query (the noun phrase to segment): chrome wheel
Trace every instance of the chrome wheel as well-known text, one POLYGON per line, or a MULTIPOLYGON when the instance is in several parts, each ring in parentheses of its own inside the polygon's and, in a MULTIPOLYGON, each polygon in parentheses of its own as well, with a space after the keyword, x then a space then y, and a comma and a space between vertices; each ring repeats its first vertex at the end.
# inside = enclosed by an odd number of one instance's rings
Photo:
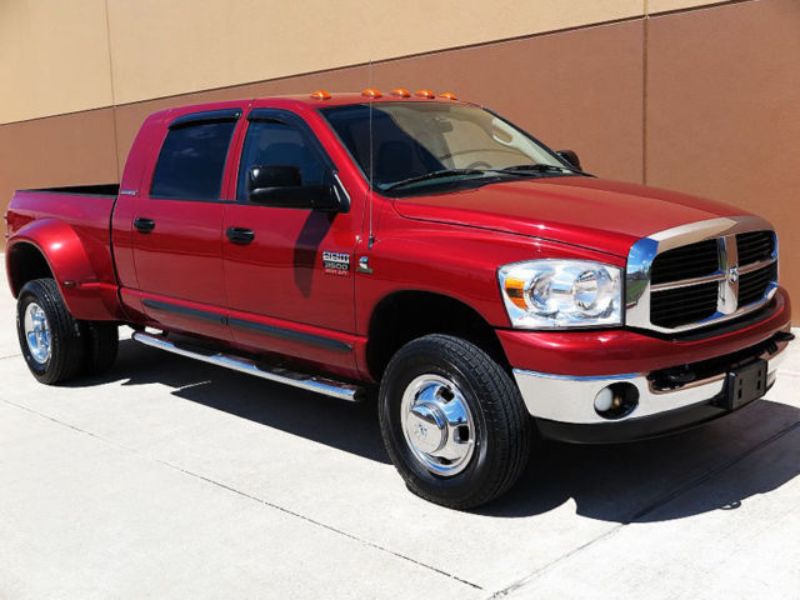
POLYGON ((51 336, 50 327, 45 312, 37 303, 32 302, 26 307, 24 319, 24 332, 27 345, 31 355, 36 362, 40 364, 45 364, 49 359, 51 355, 51 336))
POLYGON ((404 437, 415 458, 428 470, 437 475, 446 477, 453 476, 463 471, 469 463, 474 451, 476 434, 473 419, 468 405, 462 393, 454 383, 443 377, 432 374, 425 374, 417 377, 408 385, 403 395, 401 405, 401 418, 404 437))

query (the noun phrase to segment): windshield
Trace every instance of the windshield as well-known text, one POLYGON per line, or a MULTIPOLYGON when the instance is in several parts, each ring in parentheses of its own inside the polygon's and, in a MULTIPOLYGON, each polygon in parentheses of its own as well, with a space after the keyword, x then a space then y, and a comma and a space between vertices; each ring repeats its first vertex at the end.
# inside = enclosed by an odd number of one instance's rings
POLYGON ((374 187, 384 191, 406 187, 421 187, 461 180, 500 176, 520 177, 527 166, 541 166, 528 172, 527 176, 554 176, 571 174, 572 170, 550 151, 524 133, 490 112, 477 107, 444 103, 382 102, 372 105, 372 123, 370 127, 370 106, 366 104, 352 105, 323 109, 322 113, 367 176, 371 174, 374 187), (370 129, 373 137, 370 145, 370 129))

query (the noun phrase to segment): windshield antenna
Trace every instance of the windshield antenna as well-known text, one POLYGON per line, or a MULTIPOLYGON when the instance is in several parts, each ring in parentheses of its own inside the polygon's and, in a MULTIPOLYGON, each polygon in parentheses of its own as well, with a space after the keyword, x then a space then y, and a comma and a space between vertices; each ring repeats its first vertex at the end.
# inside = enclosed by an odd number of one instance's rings
MULTIPOLYGON (((369 222, 368 227, 368 249, 373 247, 375 239, 373 227, 373 191, 374 169, 375 156, 374 155, 373 128, 373 104, 374 98, 370 96, 368 105, 369 109, 368 118, 369 148, 369 154, 370 158, 369 165, 369 179, 368 196, 367 200, 368 204, 368 218, 369 222)), ((373 83, 373 65, 372 60, 370 57, 369 68, 369 86, 372 87, 373 83)))

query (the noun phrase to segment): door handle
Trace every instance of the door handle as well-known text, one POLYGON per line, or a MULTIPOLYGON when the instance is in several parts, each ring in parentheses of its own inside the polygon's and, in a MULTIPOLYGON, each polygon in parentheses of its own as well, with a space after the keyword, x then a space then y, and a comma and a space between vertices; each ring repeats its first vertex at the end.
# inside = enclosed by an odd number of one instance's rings
POLYGON ((156 224, 154 220, 148 218, 136 217, 133 223, 134 227, 141 233, 149 233, 153 231, 156 224))
POLYGON ((245 245, 253 242, 255 238, 255 234, 253 230, 247 228, 237 227, 229 227, 226 231, 226 235, 230 241, 236 244, 245 245))

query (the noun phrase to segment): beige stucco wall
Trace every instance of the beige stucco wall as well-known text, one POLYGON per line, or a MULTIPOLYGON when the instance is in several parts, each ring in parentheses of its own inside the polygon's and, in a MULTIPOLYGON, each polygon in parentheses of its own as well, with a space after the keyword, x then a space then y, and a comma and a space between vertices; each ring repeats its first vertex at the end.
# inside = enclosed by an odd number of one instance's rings
POLYGON ((304 0, 297 2, 269 0, 1 0, 0 5, 0 113, 0 124, 308 73, 452 48, 636 17, 655 12, 711 3, 706 0, 477 0, 373 0, 304 0))
POLYGON ((112 105, 112 90, 110 74, 105 0, 0 0, 0 112, 0 123, 4 123, 112 105))
POLYGON ((446 0, 365 1, 361 0, 304 0, 300 2, 260 2, 253 0, 176 0, 166 3, 156 0, 109 0, 109 12, 113 42, 114 86, 118 103, 248 82, 270 79, 418 53, 641 15, 643 0, 496 0, 489 2, 446 0), (175 60, 162 60, 168 54, 175 60))

